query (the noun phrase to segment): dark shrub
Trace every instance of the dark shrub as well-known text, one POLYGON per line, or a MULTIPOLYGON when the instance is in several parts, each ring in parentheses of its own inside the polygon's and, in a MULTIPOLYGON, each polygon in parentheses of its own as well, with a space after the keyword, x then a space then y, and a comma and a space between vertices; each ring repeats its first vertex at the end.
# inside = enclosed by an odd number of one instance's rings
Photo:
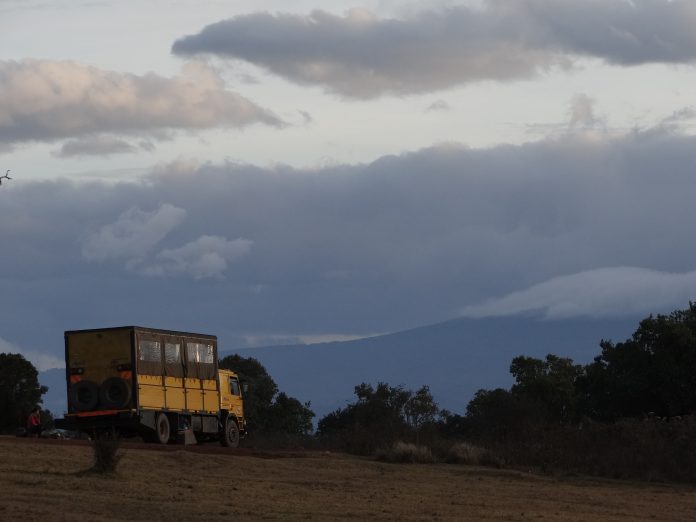
POLYGON ((115 432, 103 432, 96 435, 93 441, 93 453, 94 461, 91 471, 98 473, 114 473, 118 464, 123 455, 119 453, 120 444, 120 440, 118 436, 115 432))

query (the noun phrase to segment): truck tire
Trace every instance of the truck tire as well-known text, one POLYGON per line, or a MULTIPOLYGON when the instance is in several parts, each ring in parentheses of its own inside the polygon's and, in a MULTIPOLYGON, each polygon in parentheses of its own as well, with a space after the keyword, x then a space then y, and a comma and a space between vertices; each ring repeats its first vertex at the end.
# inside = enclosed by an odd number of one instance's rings
POLYGON ((225 424, 220 440, 221 444, 226 447, 234 448, 238 447, 240 438, 240 434, 237 422, 233 417, 228 417, 225 424))
POLYGON ((165 413, 158 413, 156 420, 156 441, 162 444, 166 444, 169 442, 171 434, 171 428, 170 424, 169 419, 165 413))
POLYGON ((92 381, 84 380, 74 383, 70 386, 69 399, 70 404, 74 411, 81 412, 94 410, 97 406, 99 401, 99 387, 92 381))
POLYGON ((102 407, 109 409, 116 409, 125 407, 130 402, 131 396, 131 388, 129 382, 118 377, 112 377, 105 380, 102 384, 99 391, 99 396, 102 407))

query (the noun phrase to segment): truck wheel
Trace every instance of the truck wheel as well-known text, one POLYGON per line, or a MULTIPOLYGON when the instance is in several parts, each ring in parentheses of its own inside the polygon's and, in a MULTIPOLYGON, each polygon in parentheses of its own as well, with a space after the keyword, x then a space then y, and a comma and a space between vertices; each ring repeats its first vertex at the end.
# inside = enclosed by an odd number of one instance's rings
POLYGON ((234 419, 230 417, 226 420, 225 427, 222 434, 221 439, 221 444, 226 447, 234 448, 238 447, 240 438, 239 429, 237 423, 234 419))
POLYGON ((156 420, 156 433, 157 441, 162 444, 166 444, 169 442, 171 430, 170 429, 170 423, 167 415, 163 413, 159 413, 156 420))
POLYGON ((99 389, 96 383, 84 380, 75 383, 70 386, 69 399, 71 405, 75 411, 82 412, 94 410, 97 406, 99 399, 99 389))
POLYGON ((131 391, 129 383, 125 380, 118 377, 112 377, 104 381, 100 388, 99 395, 102 406, 106 408, 123 408, 128 404, 131 398, 131 391))

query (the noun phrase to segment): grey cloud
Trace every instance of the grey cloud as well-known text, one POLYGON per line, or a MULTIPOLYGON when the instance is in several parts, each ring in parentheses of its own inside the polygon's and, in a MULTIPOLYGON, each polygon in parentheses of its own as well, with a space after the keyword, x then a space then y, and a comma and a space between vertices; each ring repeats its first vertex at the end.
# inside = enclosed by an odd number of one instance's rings
POLYGON ((303 122, 304 125, 308 125, 314 122, 314 120, 310 113, 306 111, 301 110, 297 110, 302 118, 303 122))
POLYGON ((573 97, 570 103, 570 107, 569 128, 572 129, 593 127, 598 121, 594 112, 594 100, 585 94, 578 94, 573 97))
MULTIPOLYGON (((319 169, 263 168, 235 164, 162 166, 145 180, 116 183, 50 181, 15 184, 10 191, 1 191, 0 315, 9 327, 2 336, 12 339, 12 328, 30 329, 33 321, 41 321, 60 332, 68 325, 79 327, 136 322, 236 335, 363 333, 390 331, 444 319, 496 296, 506 296, 557 278, 608 267, 632 267, 679 275, 696 270, 696 220, 692 219, 696 138, 662 129, 619 135, 578 132, 521 146, 500 146, 479 150, 451 144, 380 159, 368 165, 334 166, 319 169)), ((685 298, 684 290, 666 283, 667 298, 650 291, 640 298, 655 311, 664 303, 685 298)), ((608 272, 602 284, 614 277, 622 289, 632 277, 639 287, 646 276, 640 271, 608 272)), ((632 303, 608 298, 618 313, 633 313, 632 303)))
POLYGON ((299 84, 322 85, 331 91, 349 97, 368 98, 385 94, 422 93, 481 80, 506 81, 530 77, 551 67, 570 65, 577 56, 595 57, 622 66, 650 63, 692 63, 696 58, 696 4, 688 0, 556 0, 519 0, 514 2, 490 0, 481 9, 459 6, 416 14, 404 19, 381 19, 364 10, 351 10, 341 17, 317 10, 308 15, 258 13, 240 16, 206 26, 199 34, 182 37, 173 44, 172 51, 181 56, 209 53, 248 61, 299 84))
POLYGON ((696 296, 696 271, 681 273, 670 273, 634 267, 607 267, 554 278, 521 291, 511 293, 505 296, 489 300, 481 304, 466 307, 463 311, 464 316, 477 318, 514 315, 526 313, 542 313, 545 317, 553 319, 584 316, 597 317, 608 317, 618 315, 644 315, 659 310, 669 310, 682 307, 696 296))
POLYGON ((426 108, 426 111, 447 111, 452 110, 450 106, 446 101, 442 100, 437 100, 433 102, 426 108))
POLYGON ((696 119, 696 108, 689 106, 690 107, 685 107, 674 112, 669 116, 663 120, 663 124, 681 124, 688 121, 696 119))
MULTIPOLYGON (((26 60, 20 62, 0 60, 0 144, 36 140, 53 140, 107 133, 117 134, 144 133, 156 137, 170 129, 196 129, 223 126, 240 127, 255 123, 282 125, 276 116, 245 98, 226 89, 220 77, 213 71, 200 64, 187 64, 179 77, 165 78, 151 73, 141 76, 111 72, 72 62, 26 60)), ((67 144, 68 152, 72 149, 85 150, 85 142, 78 144, 67 144)))
POLYGON ((59 150, 53 154, 59 157, 86 156, 90 155, 107 156, 113 154, 131 153, 137 150, 135 146, 128 142, 119 138, 104 136, 95 136, 82 139, 69 140, 63 144, 59 150))

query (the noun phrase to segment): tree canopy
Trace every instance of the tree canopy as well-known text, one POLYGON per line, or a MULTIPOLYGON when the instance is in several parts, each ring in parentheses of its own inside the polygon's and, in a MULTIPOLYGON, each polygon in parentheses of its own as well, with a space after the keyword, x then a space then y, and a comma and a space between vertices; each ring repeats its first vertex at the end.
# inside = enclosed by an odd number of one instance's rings
POLYGON ((379 447, 385 447, 400 439, 414 437, 417 441, 424 426, 434 423, 435 417, 439 409, 426 385, 415 392, 406 389, 402 386, 393 387, 386 383, 380 381, 375 388, 366 382, 354 387, 354 393, 357 399, 354 403, 350 404, 327 415, 319 421, 317 432, 321 438, 337 441, 346 449, 359 453, 369 454, 379 447))
POLYGON ((42 403, 42 396, 49 388, 39 385, 38 378, 38 373, 35 367, 20 354, 0 353, 0 432, 10 432, 25 425, 27 416, 34 407, 42 403))
POLYGON ((248 419, 249 430, 252 435, 259 434, 305 435, 311 433, 314 414, 311 410, 309 402, 303 404, 298 400, 278 390, 278 386, 261 363, 256 358, 247 358, 235 354, 223 358, 219 363, 220 368, 229 369, 239 374, 240 381, 248 385, 248 391, 244 394, 245 408, 245 413, 248 419))
POLYGON ((577 365, 570 359, 548 354, 545 359, 520 356, 513 359, 509 369, 516 382, 509 390, 479 390, 469 404, 465 421, 459 423, 462 432, 467 431, 482 436, 499 438, 519 433, 532 423, 550 423, 561 424, 578 422, 585 418, 606 422, 624 418, 654 416, 667 418, 696 412, 696 304, 691 302, 688 309, 675 311, 667 315, 650 316, 642 321, 629 339, 616 343, 604 340, 600 341, 601 353, 588 365, 577 365))
POLYGON ((587 414, 599 418, 609 420, 618 418, 654 414, 660 416, 677 416, 696 411, 696 325, 696 304, 691 302, 688 309, 675 311, 668 315, 651 316, 641 321, 631 338, 623 342, 601 341, 602 352, 586 368, 580 383, 587 414))

